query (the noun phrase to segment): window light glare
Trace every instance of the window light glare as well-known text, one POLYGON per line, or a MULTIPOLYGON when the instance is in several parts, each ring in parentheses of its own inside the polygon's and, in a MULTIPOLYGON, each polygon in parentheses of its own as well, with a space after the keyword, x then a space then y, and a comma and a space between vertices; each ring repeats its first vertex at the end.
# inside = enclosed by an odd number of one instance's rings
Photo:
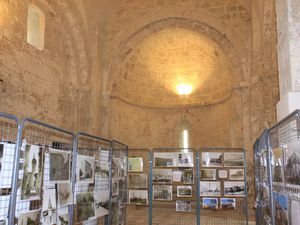
POLYGON ((183 144, 184 152, 187 152, 188 150, 188 130, 184 130, 183 133, 183 144))
POLYGON ((179 95, 187 95, 191 94, 192 90, 192 86, 188 84, 178 84, 176 88, 179 95))

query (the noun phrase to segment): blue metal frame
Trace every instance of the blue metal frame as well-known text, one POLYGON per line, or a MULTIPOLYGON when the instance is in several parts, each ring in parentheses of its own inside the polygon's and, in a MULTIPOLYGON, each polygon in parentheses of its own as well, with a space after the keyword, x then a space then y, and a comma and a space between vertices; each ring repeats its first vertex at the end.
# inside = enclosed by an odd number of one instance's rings
POLYGON ((197 221, 197 225, 200 225, 201 221, 200 208, 201 207, 200 204, 200 157, 199 159, 200 155, 198 150, 196 153, 196 196, 197 194, 196 199, 197 200, 196 207, 197 221))
POLYGON ((148 218, 149 216, 148 221, 149 225, 152 225, 152 210, 153 204, 152 200, 153 194, 153 153, 150 149, 149 154, 149 207, 148 218))

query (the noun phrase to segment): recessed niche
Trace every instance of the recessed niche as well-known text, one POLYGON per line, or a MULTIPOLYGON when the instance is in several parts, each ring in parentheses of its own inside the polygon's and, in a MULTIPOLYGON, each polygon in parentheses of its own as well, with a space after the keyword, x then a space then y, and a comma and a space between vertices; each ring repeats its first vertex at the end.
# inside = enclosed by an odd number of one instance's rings
POLYGON ((28 10, 27 27, 27 41, 28 43, 36 48, 41 51, 44 49, 44 44, 45 24, 45 14, 36 6, 32 4, 29 4, 28 10))

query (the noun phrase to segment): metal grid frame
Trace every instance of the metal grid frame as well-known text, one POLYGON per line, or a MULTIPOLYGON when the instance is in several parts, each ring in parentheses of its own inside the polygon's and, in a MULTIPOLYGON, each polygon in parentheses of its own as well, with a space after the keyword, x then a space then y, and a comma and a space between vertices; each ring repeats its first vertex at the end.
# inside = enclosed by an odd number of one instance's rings
POLYGON ((110 208, 109 225, 125 225, 126 221, 126 207, 128 192, 127 186, 128 152, 128 146, 116 140, 112 140, 111 145, 112 149, 111 168, 112 177, 110 183, 111 181, 110 200, 110 208), (123 167, 120 169, 114 162, 114 158, 119 159, 123 167), (113 193, 114 185, 118 185, 117 194, 113 193), (120 174, 120 170, 122 173, 120 174), (122 186, 122 188, 119 187, 122 186))
MULTIPOLYGON (((161 224, 177 225, 186 224, 190 225, 194 225, 198 224, 198 217, 199 207, 198 202, 199 176, 197 164, 198 158, 198 151, 193 148, 156 148, 152 150, 152 161, 153 168, 160 169, 172 169, 172 174, 174 169, 182 172, 185 170, 193 170, 193 184, 188 184, 181 181, 179 182, 172 182, 172 184, 164 184, 168 186, 172 186, 172 201, 161 201, 153 200, 152 195, 150 201, 151 202, 149 216, 153 217, 149 221, 149 225, 153 224, 157 225, 161 224), (193 153, 193 166, 188 167, 184 166, 180 166, 164 167, 156 167, 154 155, 156 153, 171 153, 176 154, 189 153, 193 153), (177 197, 176 195, 178 186, 192 186, 192 197, 177 197), (189 201, 188 208, 191 206, 191 212, 176 212, 176 201, 189 201)), ((150 187, 150 192, 154 197, 153 190, 153 184, 150 187)), ((179 207, 180 202, 177 202, 179 207)), ((180 157, 178 154, 178 158, 180 157)), ((185 202, 181 202, 183 204, 185 202)))
POLYGON ((14 168, 15 168, 18 145, 19 133, 20 127, 19 120, 16 116, 0 112, 0 142, 1 146, 0 153, 0 210, 0 221, 4 221, 5 224, 10 221, 13 216, 11 212, 11 207, 13 203, 15 192, 14 173, 14 168))
MULTIPOLYGON (((202 154, 205 152, 212 153, 210 152, 222 153, 222 165, 220 166, 203 167, 201 162, 201 166, 199 166, 200 173, 203 169, 203 168, 207 169, 214 168, 217 172, 220 170, 227 170, 227 178, 217 179, 215 181, 220 181, 221 191, 221 197, 211 197, 214 198, 218 198, 219 200, 222 198, 235 198, 236 205, 236 209, 233 211, 219 210, 215 210, 211 211, 211 210, 202 209, 201 204, 199 207, 200 211, 199 215, 201 220, 197 225, 204 224, 244 224, 248 225, 248 201, 247 178, 247 166, 246 153, 244 149, 240 148, 199 148, 199 162, 202 161, 202 154), (228 178, 230 175, 230 169, 243 169, 244 173, 244 181, 240 180, 236 182, 244 182, 244 191, 245 193, 243 197, 237 197, 233 196, 229 197, 226 197, 224 191, 224 181, 233 181, 228 178), (244 166, 239 167, 227 166, 225 168, 224 161, 224 153, 243 153, 243 162, 244 166), (212 217, 205 218, 206 214, 212 217)), ((203 182, 199 175, 199 183, 203 182)), ((201 200, 197 203, 200 204, 201 200)))
POLYGON ((128 179, 129 181, 131 175, 142 175, 146 174, 147 176, 147 188, 131 187, 129 186, 127 180, 128 195, 128 199, 126 209, 127 214, 126 219, 126 224, 129 225, 150 224, 152 217, 149 212, 151 211, 149 210, 152 206, 152 198, 149 197, 151 192, 149 187, 152 186, 152 153, 150 149, 128 149, 128 158, 143 158, 143 165, 142 167, 143 171, 139 171, 131 172, 128 168, 128 179), (138 190, 147 191, 148 200, 148 204, 146 205, 130 204, 130 190, 135 191, 133 190, 138 190))
MULTIPOLYGON (((72 182, 72 171, 71 166, 73 163, 73 144, 75 137, 73 133, 57 127, 38 121, 26 117, 20 124, 18 135, 18 147, 15 159, 13 181, 15 185, 13 189, 14 196, 13 197, 10 209, 10 218, 9 225, 15 224, 20 217, 21 213, 28 213, 28 211, 38 211, 41 215, 43 201, 43 197, 42 193, 47 189, 55 188, 55 181, 50 181, 49 160, 50 155, 49 150, 51 148, 59 150, 65 154, 69 154, 69 182, 72 182), (33 153, 32 159, 38 167, 36 171, 41 172, 33 174, 33 162, 31 165, 31 171, 29 173, 30 167, 29 163, 27 172, 27 167, 24 167, 26 161, 25 157, 32 157, 30 156, 26 156, 27 148, 29 149, 34 147, 37 152, 38 152, 36 157, 33 153), (29 179, 34 179, 34 184, 30 184, 35 190, 26 191, 26 193, 22 187, 24 180, 24 176, 26 174, 28 183, 33 181, 29 179), (45 160, 48 153, 48 161, 45 160)), ((68 219, 72 224, 72 205, 65 206, 68 215, 68 219)), ((54 211, 48 214, 50 219, 56 219, 56 214, 50 214, 53 212, 57 212, 58 208, 56 207, 54 211)), ((40 224, 42 218, 39 214, 36 218, 40 224)))
MULTIPOLYGON (((111 146, 111 142, 110 140, 95 136, 80 132, 76 136, 74 147, 74 158, 76 159, 76 163, 73 169, 73 174, 77 174, 78 159, 78 155, 90 157, 94 157, 95 161, 99 161, 99 166, 107 163, 109 168, 111 168, 111 153, 112 155, 111 146)), ((111 176, 110 169, 107 179, 98 177, 98 175, 94 174, 94 182, 89 184, 84 182, 82 183, 79 182, 75 176, 72 180, 77 181, 73 183, 74 197, 74 214, 77 215, 75 212, 76 207, 75 202, 76 204, 76 198, 77 194, 88 192, 93 192, 93 196, 97 192, 104 191, 108 191, 108 196, 111 188, 110 182, 111 176)), ((104 224, 107 225, 109 222, 109 215, 104 216, 96 218, 96 217, 90 219, 83 222, 76 222, 76 216, 73 217, 74 224, 78 224, 93 225, 91 224, 100 225, 104 224)))

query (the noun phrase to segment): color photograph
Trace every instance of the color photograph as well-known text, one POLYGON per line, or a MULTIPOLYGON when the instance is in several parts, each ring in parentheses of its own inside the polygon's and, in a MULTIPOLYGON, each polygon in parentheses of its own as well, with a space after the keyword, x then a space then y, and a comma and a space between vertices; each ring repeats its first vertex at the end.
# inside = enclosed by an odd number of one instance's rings
POLYGON ((202 169, 201 172, 201 180, 216 180, 216 169, 202 169))
POLYGON ((42 147, 35 145, 27 145, 26 144, 24 156, 25 154, 24 162, 23 175, 21 193, 21 200, 34 199, 40 199, 42 180, 42 174, 43 168, 42 163, 43 155, 42 157, 43 151, 42 147))
POLYGON ((39 225, 40 223, 40 210, 34 210, 36 211, 31 211, 24 213, 20 213, 20 215, 18 221, 18 225, 39 225))
POLYGON ((82 155, 78 155, 77 158, 77 172, 76 174, 77 178, 77 182, 92 183, 94 183, 94 166, 95 158, 93 157, 86 156, 82 155))
POLYGON ((224 153, 224 167, 243 167, 244 165, 244 154, 242 153, 224 153))
POLYGON ((230 180, 244 180, 244 169, 230 169, 229 172, 230 176, 230 180))
POLYGON ((129 190, 129 204, 142 205, 148 205, 148 191, 146 190, 129 190))
POLYGON ((60 207, 72 204, 73 195, 72 194, 72 188, 71 183, 61 183, 57 184, 57 189, 58 203, 60 207))
POLYGON ((245 184, 244 182, 240 182, 236 181, 237 182, 229 181, 225 181, 224 184, 224 195, 227 196, 238 196, 242 197, 245 196, 245 184))
POLYGON ((128 189, 147 189, 147 187, 148 175, 146 174, 128 174, 128 189))
POLYGON ((76 195, 77 214, 77 221, 78 223, 86 220, 90 218, 95 216, 94 203, 94 196, 93 192, 88 192, 84 193, 80 193, 76 195))
POLYGON ((211 209, 215 210, 218 209, 218 198, 203 198, 202 208, 205 209, 211 209))
MULTIPOLYGON (((277 192, 273 192, 273 195, 275 207, 275 224, 278 225, 284 225, 288 224, 288 215, 287 210, 288 204, 288 200, 286 195, 283 195, 277 192)), ((300 222, 298 221, 297 221, 298 223, 300 222)), ((298 213, 299 215, 299 210, 298 213)))
POLYGON ((153 177, 152 179, 153 183, 171 184, 172 182, 172 178, 173 174, 172 173, 172 169, 153 169, 153 177))
POLYGON ((153 200, 166 201, 172 201, 172 186, 162 185, 153 185, 153 200))
POLYGON ((290 197, 289 202, 289 219, 290 225, 299 225, 300 217, 300 200, 292 199, 290 197))
POLYGON ((192 211, 192 207, 191 202, 190 200, 177 200, 176 203, 176 212, 190 212, 192 211))
POLYGON ((193 184, 194 182, 194 174, 193 169, 184 169, 182 173, 182 182, 185 184, 193 184))
POLYGON ((287 186, 291 187, 298 186, 297 188, 300 188, 300 150, 299 152, 300 147, 300 143, 298 140, 297 142, 289 143, 287 147, 286 154, 286 159, 285 174, 287 186))
POLYGON ((64 151, 52 149, 50 147, 49 152, 50 180, 51 181, 55 182, 68 181, 70 180, 70 170, 71 155, 69 151, 64 151))
POLYGON ((219 181, 200 181, 200 196, 221 196, 221 186, 219 181))
POLYGON ((220 201, 220 208, 223 209, 236 209, 236 202, 235 198, 221 198, 220 201))
POLYGON ((176 154, 177 153, 154 153, 154 166, 157 167, 173 167, 177 165, 176 154))
POLYGON ((103 190, 95 192, 94 193, 95 211, 95 216, 97 217, 101 217, 109 214, 109 194, 110 196, 109 190, 101 191, 103 190))
POLYGON ((219 152, 202 152, 202 167, 221 167, 222 165, 223 158, 223 154, 219 152))
POLYGON ((192 186, 177 186, 177 197, 192 197, 192 186))
POLYGON ((128 157, 128 172, 143 172, 143 158, 141 157, 128 157))

